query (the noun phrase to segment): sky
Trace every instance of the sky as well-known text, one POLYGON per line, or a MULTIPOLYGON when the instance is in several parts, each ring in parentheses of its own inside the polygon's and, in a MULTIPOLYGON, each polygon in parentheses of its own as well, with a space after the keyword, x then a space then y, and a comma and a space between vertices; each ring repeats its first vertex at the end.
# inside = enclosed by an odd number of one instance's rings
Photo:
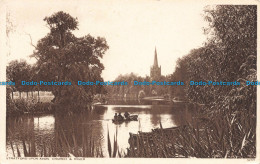
POLYGON ((119 75, 133 72, 141 76, 145 76, 150 74, 150 68, 153 63, 155 46, 156 47, 158 56, 158 61, 162 68, 162 75, 167 75, 173 73, 177 59, 187 54, 193 49, 201 47, 206 40, 206 36, 203 33, 203 27, 207 27, 207 22, 205 22, 203 17, 205 4, 199 3, 191 3, 184 0, 180 2, 163 0, 118 0, 72 1, 68 0, 64 1, 52 1, 48 0, 40 1, 18 1, 13 0, 7 4, 7 10, 14 25, 14 31, 10 34, 9 43, 9 47, 10 53, 8 57, 8 62, 15 59, 24 59, 33 64, 36 60, 28 56, 33 53, 34 47, 30 45, 30 38, 27 34, 31 35, 33 44, 36 45, 37 41, 46 35, 49 31, 44 21, 44 17, 49 16, 56 12, 61 11, 67 12, 72 16, 78 18, 79 24, 79 30, 72 32, 79 37, 89 34, 96 37, 98 36, 106 38, 109 48, 102 59, 105 69, 102 74, 105 81, 112 81, 119 75))

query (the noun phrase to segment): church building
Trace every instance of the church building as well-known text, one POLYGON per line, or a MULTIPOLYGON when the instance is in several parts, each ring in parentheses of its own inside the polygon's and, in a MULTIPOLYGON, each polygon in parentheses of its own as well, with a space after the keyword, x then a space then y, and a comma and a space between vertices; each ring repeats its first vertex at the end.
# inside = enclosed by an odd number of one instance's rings
POLYGON ((161 66, 159 67, 158 63, 157 54, 156 47, 155 49, 154 60, 154 64, 151 66, 150 71, 150 76, 151 80, 159 80, 161 76, 161 66))

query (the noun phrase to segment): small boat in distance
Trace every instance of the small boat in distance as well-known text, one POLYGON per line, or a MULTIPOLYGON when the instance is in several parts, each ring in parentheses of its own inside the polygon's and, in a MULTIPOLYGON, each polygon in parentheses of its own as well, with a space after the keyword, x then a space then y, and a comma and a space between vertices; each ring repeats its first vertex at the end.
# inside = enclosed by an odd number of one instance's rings
POLYGON ((131 115, 127 118, 119 119, 118 120, 112 119, 112 122, 115 123, 120 123, 132 121, 138 121, 138 115, 131 115))

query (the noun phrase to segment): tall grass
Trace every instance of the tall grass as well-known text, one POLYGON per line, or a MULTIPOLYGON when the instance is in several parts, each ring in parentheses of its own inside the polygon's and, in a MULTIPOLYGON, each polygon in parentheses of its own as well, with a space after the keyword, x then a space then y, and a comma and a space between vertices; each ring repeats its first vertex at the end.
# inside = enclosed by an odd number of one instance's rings
POLYGON ((161 157, 165 158, 172 157, 186 157, 209 158, 254 158, 256 155, 256 133, 255 129, 256 125, 256 119, 246 111, 242 111, 240 112, 229 115, 219 113, 214 119, 195 118, 192 124, 188 124, 181 127, 170 129, 164 129, 162 128, 154 130, 150 133, 144 133, 140 132, 136 135, 131 134, 129 141, 130 146, 128 149, 127 157, 161 157))
MULTIPOLYGON (((15 129, 8 129, 9 138, 8 141, 11 148, 11 151, 14 157, 109 157, 113 158, 118 157, 123 157, 125 154, 119 151, 119 147, 117 139, 118 134, 118 130, 116 128, 116 132, 113 136, 111 140, 110 136, 109 129, 107 129, 107 150, 108 154, 104 154, 104 151, 101 145, 100 141, 95 139, 95 136, 91 135, 94 133, 86 126, 74 126, 75 122, 68 121, 66 124, 59 119, 57 118, 55 122, 55 126, 54 135, 51 137, 36 140, 34 134, 31 130, 33 129, 33 117, 27 120, 23 120, 22 117, 20 121, 20 119, 10 126, 15 129), (19 129, 15 128, 15 124, 20 124, 24 122, 26 128, 19 129), (19 136, 14 135, 18 129, 19 131, 19 136), (64 129, 64 126, 69 127, 69 128, 64 129)), ((82 121, 81 118, 77 120, 82 121)))
MULTIPOLYGON (((102 148, 100 143, 95 142, 93 137, 86 137, 84 132, 82 135, 82 140, 81 145, 76 139, 75 134, 71 134, 72 143, 69 142, 70 139, 66 137, 66 136, 63 130, 59 132, 63 134, 55 136, 59 136, 58 137, 55 142, 49 143, 43 141, 41 145, 43 146, 39 149, 39 153, 36 153, 36 145, 34 140, 25 141, 23 138, 22 143, 22 147, 19 148, 19 143, 12 141, 10 141, 10 143, 12 151, 14 157, 69 157, 104 157, 102 148)), ((108 149, 109 157, 113 158, 117 157, 121 158, 125 155, 124 153, 119 151, 119 148, 117 140, 117 130, 113 141, 110 138, 109 133, 109 129, 107 134, 108 140, 108 149)))
POLYGON ((54 111, 53 104, 48 102, 34 102, 28 101, 24 99, 20 99, 14 100, 9 99, 7 102, 7 116, 15 116, 25 114, 27 113, 32 114, 36 114, 45 113, 43 114, 53 113, 54 111))
POLYGON ((108 143, 107 147, 109 156, 111 159, 111 157, 113 158, 117 157, 121 158, 121 157, 125 156, 125 153, 121 151, 120 153, 119 149, 119 146, 117 140, 118 130, 116 127, 116 134, 114 134, 114 138, 113 147, 112 149, 112 144, 109 133, 109 129, 107 129, 107 137, 108 143))
MULTIPOLYGON (((255 158, 256 154, 256 118, 255 114, 242 109, 241 111, 229 112, 218 111, 205 115, 200 114, 200 115, 193 118, 193 120, 185 125, 179 127, 164 129, 162 122, 159 129, 153 129, 152 132, 140 132, 137 134, 130 134, 129 143, 129 148, 127 148, 127 153, 119 151, 118 138, 118 130, 112 137, 107 127, 107 147, 108 157, 137 157, 160 158, 185 158, 189 157, 206 158, 255 158)), ((34 136, 24 136, 19 143, 14 139, 10 139, 10 145, 13 156, 37 157, 57 157, 106 157, 105 152, 99 142, 95 140, 93 134, 87 126, 74 126, 76 125, 80 125, 79 122, 84 122, 85 117, 79 118, 77 114, 76 116, 68 116, 73 121, 66 121, 71 123, 64 123, 63 121, 68 119, 61 118, 61 119, 56 118, 55 125, 54 137, 50 142, 42 141, 41 146, 37 146, 34 136), (64 130, 64 126, 70 131, 64 130)), ((26 130, 30 130, 30 127, 34 125, 32 121, 26 130)), ((10 126, 15 128, 15 124, 10 126)))
POLYGON ((55 140, 51 143, 43 141, 41 144, 43 146, 39 147, 40 146, 36 147, 35 141, 31 140, 30 141, 22 140, 22 147, 18 147, 20 144, 14 141, 10 141, 10 143, 14 158, 15 157, 22 157, 20 156, 29 157, 104 157, 102 149, 100 144, 95 142, 93 138, 92 137, 88 137, 83 134, 81 143, 75 139, 75 134, 72 134, 69 139, 66 135, 65 135, 63 130, 60 131, 61 134, 56 136, 55 140), (73 142, 69 142, 72 138, 73 142))

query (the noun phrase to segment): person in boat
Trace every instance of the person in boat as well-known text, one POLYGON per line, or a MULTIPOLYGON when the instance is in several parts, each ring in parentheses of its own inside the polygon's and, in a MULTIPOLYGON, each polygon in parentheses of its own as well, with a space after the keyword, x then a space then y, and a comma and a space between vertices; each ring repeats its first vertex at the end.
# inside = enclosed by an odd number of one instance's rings
POLYGON ((119 113, 118 118, 119 121, 124 120, 124 117, 120 114, 122 113, 119 113))
POLYGON ((114 120, 118 120, 118 116, 117 113, 115 113, 114 118, 114 120))
POLYGON ((125 118, 128 119, 129 119, 130 115, 127 111, 124 113, 125 118))

